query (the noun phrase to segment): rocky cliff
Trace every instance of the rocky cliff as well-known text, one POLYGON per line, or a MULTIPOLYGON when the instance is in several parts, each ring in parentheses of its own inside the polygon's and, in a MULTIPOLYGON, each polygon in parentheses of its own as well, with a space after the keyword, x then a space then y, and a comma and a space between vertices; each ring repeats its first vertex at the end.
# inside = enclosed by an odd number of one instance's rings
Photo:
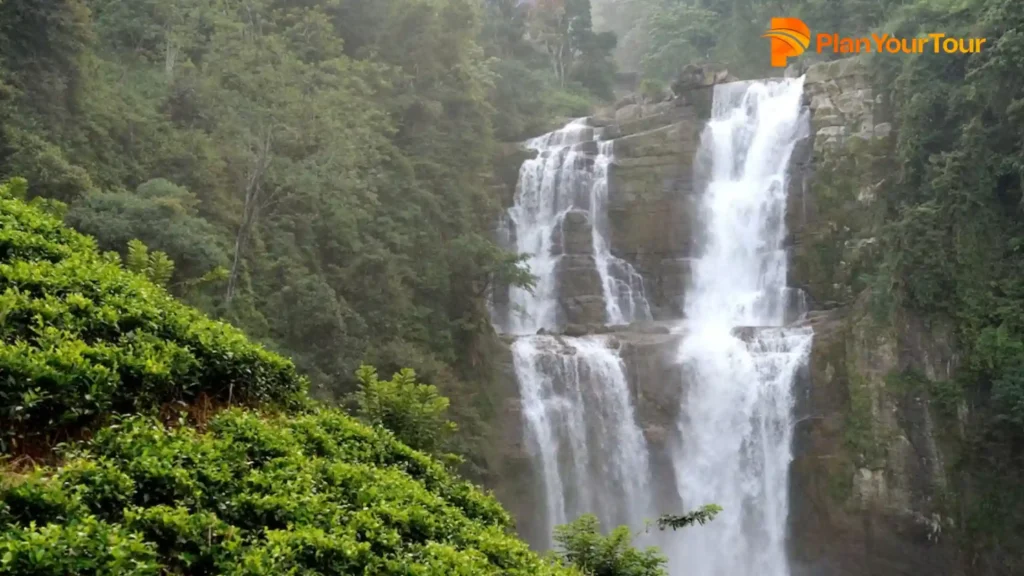
POLYGON ((956 369, 957 355, 950 326, 940 318, 919 318, 871 298, 871 277, 877 262, 876 239, 884 209, 877 192, 892 172, 893 127, 889 122, 885 94, 875 90, 872 75, 861 60, 853 59, 812 66, 806 72, 806 92, 812 120, 812 136, 805 161, 794 167, 788 221, 793 243, 789 282, 807 293, 816 337, 808 370, 800 386, 791 483, 791 553, 795 574, 826 575, 960 574, 949 511, 951 487, 947 471, 962 417, 958 407, 942 407, 934 401, 935 383, 948 382, 956 369))

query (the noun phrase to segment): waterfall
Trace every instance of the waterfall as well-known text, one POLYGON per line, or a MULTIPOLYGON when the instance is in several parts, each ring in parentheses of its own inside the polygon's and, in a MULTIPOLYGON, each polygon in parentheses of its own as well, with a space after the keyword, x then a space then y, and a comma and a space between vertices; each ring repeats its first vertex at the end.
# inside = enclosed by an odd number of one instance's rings
POLYGON ((550 549, 552 528, 588 513, 596 514, 607 527, 628 524, 637 528, 650 513, 648 446, 635 416, 623 362, 611 338, 595 336, 577 338, 536 335, 539 330, 556 331, 570 324, 621 325, 652 318, 641 277, 630 264, 610 253, 608 210, 608 174, 614 161, 613 142, 600 140, 600 131, 583 119, 525 143, 537 156, 521 165, 514 204, 508 211, 499 235, 510 249, 529 256, 528 264, 537 281, 533 291, 510 287, 504 312, 491 308, 497 330, 516 336, 512 349, 514 368, 519 387, 526 438, 533 466, 543 485, 544 511, 543 534, 533 536, 535 544, 550 549))
POLYGON ((790 296, 786 284, 787 261, 785 247, 786 170, 796 141, 806 135, 807 119, 802 110, 803 79, 733 83, 715 86, 712 117, 703 133, 697 160, 702 197, 700 255, 693 265, 680 356, 685 371, 684 394, 678 426, 679 448, 673 456, 678 493, 685 507, 692 508, 707 503, 717 503, 725 509, 711 524, 683 531, 670 552, 672 573, 690 576, 789 576, 785 544, 788 507, 788 474, 791 458, 793 379, 806 361, 813 333, 807 328, 784 328, 790 296))
POLYGON ((494 318, 499 330, 512 334, 534 334, 540 329, 552 330, 584 320, 613 325, 651 318, 650 308, 644 296, 642 278, 628 263, 612 255, 609 250, 607 211, 608 171, 613 159, 612 141, 598 141, 601 133, 581 118, 560 129, 529 141, 525 145, 538 155, 521 166, 514 204, 507 214, 504 234, 513 250, 529 256, 528 264, 537 281, 532 292, 514 287, 509 290, 507 318, 494 318), (566 257, 585 262, 596 271, 603 307, 602 318, 589 318, 563 306, 566 257), (589 246, 577 246, 567 236, 580 231, 567 228, 569 214, 582 214, 590 236, 589 246))
POLYGON ((519 381, 531 455, 539 465, 545 494, 548 537, 555 525, 567 523, 586 513, 596 514, 608 526, 627 525, 638 526, 650 510, 648 447, 636 422, 622 361, 601 337, 561 338, 538 336, 518 339, 513 346, 514 368, 519 381))
POLYGON ((803 79, 724 84, 715 87, 712 117, 704 130, 695 165, 702 202, 694 220, 700 224, 679 337, 679 360, 683 377, 674 445, 660 429, 657 442, 667 450, 653 453, 635 415, 634 397, 615 336, 563 337, 548 334, 572 325, 623 325, 652 318, 640 274, 610 250, 615 228, 609 218, 609 181, 616 168, 614 142, 602 140, 601 130, 580 119, 525 144, 537 154, 521 166, 514 204, 504 217, 500 236, 507 247, 525 255, 538 283, 532 291, 510 288, 491 309, 496 328, 514 338, 511 351, 520 394, 524 438, 542 501, 535 510, 533 544, 550 548, 552 529, 585 513, 596 513, 606 528, 625 523, 634 527, 681 502, 686 510, 711 502, 725 509, 710 525, 650 537, 670 558, 670 574, 693 576, 789 576, 785 547, 792 434, 793 380, 806 361, 812 337, 811 329, 788 326, 802 300, 786 286, 787 262, 785 246, 786 171, 795 143, 807 134, 807 119, 802 109, 803 79))

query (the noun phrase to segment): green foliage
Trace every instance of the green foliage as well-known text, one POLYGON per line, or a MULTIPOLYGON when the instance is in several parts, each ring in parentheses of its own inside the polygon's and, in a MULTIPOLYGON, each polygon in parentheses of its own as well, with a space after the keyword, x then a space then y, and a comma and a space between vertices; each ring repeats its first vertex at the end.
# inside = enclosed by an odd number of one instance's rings
POLYGON ((712 520, 723 510, 720 506, 713 504, 709 504, 704 506, 697 510, 683 515, 664 515, 658 518, 658 527, 664 530, 670 528, 674 530, 697 525, 703 525, 712 520))
MULTIPOLYGON (((57 219, 8 195, 7 186, 0 186, 0 370, 2 374, 0 427, 6 451, 36 436, 51 439, 58 433, 72 433, 101 421, 107 414, 147 412, 174 401, 188 402, 204 394, 220 402, 261 403, 293 403, 306 387, 289 361, 249 343, 240 332, 179 303, 164 291, 139 275, 128 273, 115 260, 97 253, 94 240, 69 230, 57 219)), ((146 273, 168 277, 166 259, 145 257, 146 273)))
POLYGON ((554 539, 558 547, 555 554, 564 564, 578 568, 586 576, 666 576, 667 559, 654 548, 638 550, 632 546, 632 535, 628 527, 624 526, 617 527, 606 536, 601 534, 599 521, 594 515, 584 515, 572 523, 555 527, 554 539))
MULTIPOLYGON (((881 26, 904 19, 909 6, 931 4, 926 0, 918 2, 903 0, 794 0, 780 3, 765 0, 595 0, 595 11, 600 14, 603 26, 618 33, 623 47, 616 56, 624 68, 664 82, 671 82, 683 67, 689 64, 710 62, 722 65, 741 78, 759 78, 776 74, 770 67, 768 43, 762 36, 772 17, 793 16, 802 18, 813 31, 837 32, 847 36, 866 35, 881 26)), ((844 57, 846 55, 808 52, 799 59, 805 63, 824 59, 844 57)))
POLYGON ((589 97, 578 90, 574 90, 570 85, 569 89, 556 92, 551 96, 548 104, 553 115, 561 118, 586 116, 591 111, 593 106, 592 101, 589 97))
POLYGON ((62 576, 72 574, 97 574, 135 576, 158 576, 161 572, 154 547, 145 542, 138 534, 118 525, 101 522, 94 517, 87 516, 65 524, 29 525, 26 530, 7 530, 0 534, 0 570, 7 574, 30 574, 42 576, 62 576))
POLYGON ((174 264, 165 253, 157 251, 150 254, 147 246, 137 239, 129 241, 127 255, 125 259, 125 266, 127 270, 144 276, 156 285, 165 287, 173 274, 174 264))
POLYGON ((6 151, 3 168, 0 172, 0 176, 23 176, 33 183, 30 191, 35 195, 66 202, 79 197, 95 189, 91 178, 85 169, 70 162, 60 148, 36 135, 8 125, 5 129, 6 151))
POLYGON ((646 76, 665 80, 670 79, 686 64, 708 60, 722 30, 727 29, 719 13, 689 3, 672 0, 652 2, 648 9, 643 25, 646 32, 648 49, 640 61, 646 76))
MULTIPOLYGON (((406 0, 307 2, 249 1, 243 5, 205 0, 55 0, 42 3, 6 0, 0 8, 0 175, 27 175, 30 196, 67 202, 67 223, 95 237, 100 249, 126 255, 129 241, 137 239, 169 260, 146 265, 166 277, 169 261, 175 264, 168 290, 210 315, 227 320, 276 351, 290 355, 322 398, 339 398, 355 389, 354 370, 369 361, 388 371, 410 366, 447 392, 474 388, 472 351, 493 334, 487 320, 486 285, 525 278, 515 258, 488 240, 498 206, 490 188, 495 139, 520 140, 550 128, 552 116, 589 114, 592 97, 576 83, 562 88, 541 51, 526 36, 526 7, 517 2, 481 3, 474 0, 406 0)), ((451 394, 463 416, 470 394, 451 394)))
POLYGON ((0 489, 0 572, 19 574, 384 574, 541 576, 570 573, 539 558, 523 543, 506 533, 511 520, 492 497, 453 477, 440 464, 396 441, 389 433, 365 427, 336 411, 322 410, 293 418, 268 418, 233 409, 214 418, 204 434, 186 427, 169 428, 144 417, 132 417, 101 431, 83 447, 71 451, 60 470, 37 472, 0 489))
POLYGON ((176 265, 179 270, 178 277, 183 280, 199 277, 218 267, 226 267, 229 263, 227 246, 220 232, 198 213, 199 199, 187 190, 162 179, 147 182, 137 188, 135 192, 91 192, 72 204, 65 221, 79 231, 94 236, 101 246, 124 251, 131 240, 141 240, 146 246, 165 253, 176 265))
POLYGON ((645 78, 641 83, 639 87, 639 93, 649 102, 660 102, 665 99, 666 93, 666 89, 663 83, 657 81, 650 78, 645 78))
MULTIPOLYGON (((575 568, 587 576, 667 576, 667 560, 656 548, 650 547, 640 551, 632 546, 632 535, 628 526, 619 526, 606 535, 602 535, 599 521, 595 515, 584 515, 573 522, 555 528, 554 537, 557 547, 553 554, 564 565, 575 568)), ((711 504, 683 515, 663 515, 656 521, 660 530, 670 529, 675 530, 696 525, 702 525, 713 520, 723 509, 719 506, 711 504)))
POLYGON ((531 39, 543 48, 548 57, 550 65, 560 86, 564 88, 574 81, 597 97, 607 100, 612 98, 612 83, 615 72, 615 65, 611 57, 617 41, 616 35, 610 32, 596 33, 593 28, 590 0, 536 0, 529 9, 527 33, 531 39))
POLYGON ((378 377, 375 369, 369 366, 362 366, 357 373, 360 388, 354 395, 357 416, 369 425, 378 426, 391 431, 398 440, 413 448, 435 456, 443 456, 443 450, 457 429, 455 424, 446 419, 450 401, 439 393, 435 386, 417 384, 414 370, 406 369, 394 375, 390 381, 382 381, 378 377))

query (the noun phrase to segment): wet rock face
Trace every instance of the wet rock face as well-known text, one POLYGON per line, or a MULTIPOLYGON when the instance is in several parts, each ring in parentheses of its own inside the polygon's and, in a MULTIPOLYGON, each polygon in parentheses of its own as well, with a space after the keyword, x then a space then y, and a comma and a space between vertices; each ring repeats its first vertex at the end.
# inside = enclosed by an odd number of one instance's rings
POLYGON ((876 237, 885 216, 875 193, 893 171, 891 148, 894 139, 881 98, 863 61, 851 59, 810 66, 806 73, 806 90, 813 136, 802 152, 795 154, 787 214, 791 243, 790 283, 808 294, 815 337, 809 364, 799 383, 793 462, 791 471, 790 548, 794 576, 957 575, 965 573, 953 539, 948 496, 953 489, 948 468, 955 455, 958 416, 944 413, 932 399, 929 382, 950 380, 958 362, 950 326, 941 318, 921 318, 904 310, 886 317, 871 308, 870 292, 863 279, 872 273, 879 260, 876 237))
POLYGON ((876 200, 878 190, 895 170, 892 148, 895 141, 882 95, 873 87, 873 80, 864 61, 852 58, 809 66, 806 72, 805 96, 810 114, 811 138, 794 152, 794 162, 790 172, 787 218, 791 250, 790 285, 803 289, 809 296, 812 308, 831 309, 850 304, 865 287, 860 280, 878 261, 876 233, 884 218, 884 206, 876 200))
POLYGON ((566 214, 559 227, 553 231, 553 249, 557 254, 576 255, 590 255, 593 251, 593 232, 588 213, 581 210, 571 210, 566 214))
POLYGON ((673 94, 680 96, 686 95, 696 89, 708 87, 718 84, 738 80, 728 72, 728 70, 717 68, 710 64, 690 64, 681 68, 671 86, 673 94))
POLYGON ((693 163, 704 119, 692 105, 678 99, 653 105, 637 105, 637 117, 611 125, 608 134, 615 136, 614 161, 609 168, 608 224, 612 252, 631 263, 644 278, 646 294, 656 319, 677 318, 681 315, 688 268, 686 264, 692 256, 692 233, 696 202, 693 187, 693 163))
POLYGON ((927 389, 898 380, 908 370, 947 376, 955 361, 948 325, 914 318, 896 326, 872 317, 865 297, 852 306, 815 320, 815 340, 810 362, 799 388, 793 465, 791 476, 791 552, 795 575, 850 576, 871 575, 962 574, 948 510, 944 508, 947 483, 947 458, 942 448, 956 430, 934 406, 927 389))

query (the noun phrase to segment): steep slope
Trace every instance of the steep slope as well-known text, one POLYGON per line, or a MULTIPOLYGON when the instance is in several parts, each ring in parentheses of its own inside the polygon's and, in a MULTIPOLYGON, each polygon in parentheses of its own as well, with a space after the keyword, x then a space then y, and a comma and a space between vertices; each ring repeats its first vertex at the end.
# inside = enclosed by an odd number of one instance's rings
POLYGON ((304 398, 306 383, 290 361, 249 342, 239 330, 209 318, 180 302, 142 276, 124 270, 116 254, 100 254, 93 239, 65 227, 60 219, 15 197, 17 191, 23 192, 23 182, 0 186, 0 373, 3 377, 0 401, 6 408, 0 415, 0 436, 6 452, 24 452, 81 434, 115 414, 154 412, 173 403, 191 404, 201 398, 217 404, 274 404, 288 407, 304 398))
POLYGON ((59 470, 40 471, 0 490, 0 572, 7 574, 301 574, 537 575, 569 573, 539 559, 525 544, 506 534, 510 519, 495 500, 451 476, 439 464, 395 441, 389 434, 369 429, 330 409, 294 418, 266 418, 234 409, 213 419, 206 434, 186 427, 171 429, 138 416, 101 431, 83 450, 73 453, 59 470))
POLYGON ((568 571, 537 556, 510 534, 511 520, 495 499, 451 474, 444 465, 398 442, 390 432, 366 427, 338 410, 317 407, 305 394, 305 381, 288 361, 251 343, 238 331, 177 302, 145 277, 123 270, 116 256, 98 254, 93 240, 66 228, 44 209, 53 204, 22 202, 23 180, 0 186, 0 333, 0 396, 5 407, 0 425, 6 455, 18 458, 0 469, 0 573, 18 575, 117 574, 376 574, 465 575, 562 574, 568 571), (60 464, 26 472, 32 457, 60 464), (83 437, 90 440, 56 447, 56 442, 83 437), (250 412, 230 405, 264 409, 250 412))

